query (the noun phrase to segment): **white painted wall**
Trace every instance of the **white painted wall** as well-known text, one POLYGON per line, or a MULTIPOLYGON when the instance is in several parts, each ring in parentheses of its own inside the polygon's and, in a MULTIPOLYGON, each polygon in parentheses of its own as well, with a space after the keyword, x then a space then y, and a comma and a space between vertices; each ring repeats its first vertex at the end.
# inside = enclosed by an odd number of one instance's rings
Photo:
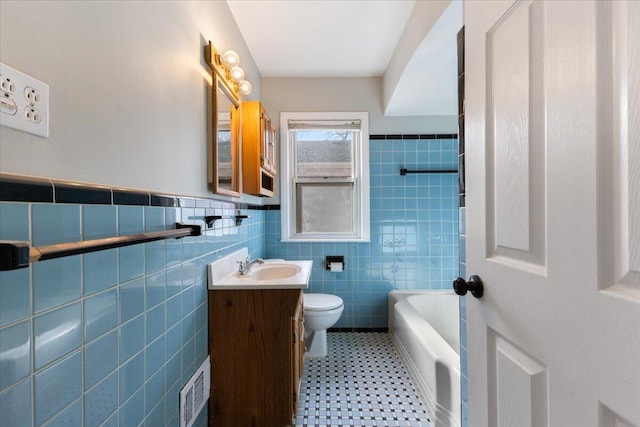
POLYGON ((283 111, 368 111, 370 115, 369 120, 371 134, 451 133, 457 133, 457 116, 419 116, 385 117, 383 111, 382 77, 348 77, 344 78, 263 78, 262 83, 262 101, 268 113, 275 122, 279 122, 279 114, 283 111))
MULTIPOLYGON (((431 25, 428 32, 417 47, 407 41, 404 36, 411 33, 408 26, 396 50, 383 79, 384 109, 386 115, 391 116, 418 115, 458 115, 457 33, 463 27, 463 13, 462 0, 452 0, 439 16, 436 22, 431 25), (408 47, 412 48, 410 56, 404 64, 404 68, 400 68, 399 59, 408 52, 408 47)), ((409 24, 416 24, 416 14, 427 20, 424 14, 424 7, 434 8, 442 2, 417 2, 409 24)), ((439 11, 434 11, 427 17, 431 18, 439 11)))
POLYGON ((450 4, 452 0, 432 0, 428 1, 416 1, 410 17, 387 68, 384 75, 383 82, 383 94, 384 110, 386 110, 409 63, 416 52, 438 20, 450 4))
MULTIPOLYGON (((219 50, 234 49, 240 54, 241 63, 253 85, 252 99, 260 99, 261 77, 226 3, 222 1, 155 1, 151 2, 109 1, 0 1, 0 61, 50 84, 50 138, 44 139, 0 126, 0 171, 199 196, 207 196, 207 87, 210 83, 209 69, 204 61, 203 46, 211 39, 219 50)), ((254 199, 246 195, 243 200, 254 199)))

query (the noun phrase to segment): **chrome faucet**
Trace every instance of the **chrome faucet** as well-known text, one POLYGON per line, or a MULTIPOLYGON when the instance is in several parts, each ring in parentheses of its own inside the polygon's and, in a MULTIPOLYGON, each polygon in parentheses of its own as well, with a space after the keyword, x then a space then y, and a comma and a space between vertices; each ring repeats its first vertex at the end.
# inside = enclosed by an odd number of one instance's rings
POLYGON ((248 255, 245 261, 238 261, 239 266, 238 271, 239 275, 244 275, 248 274, 249 270, 250 270, 252 265, 256 263, 260 264, 264 264, 264 260, 260 258, 256 259, 257 260, 251 261, 250 255, 249 257, 248 255))

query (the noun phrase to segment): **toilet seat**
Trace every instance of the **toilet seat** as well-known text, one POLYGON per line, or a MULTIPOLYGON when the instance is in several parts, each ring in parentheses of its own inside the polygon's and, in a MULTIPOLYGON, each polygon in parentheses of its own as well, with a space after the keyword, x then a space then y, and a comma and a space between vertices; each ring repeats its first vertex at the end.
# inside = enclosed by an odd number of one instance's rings
POLYGON ((303 294, 303 302, 304 310, 308 312, 321 312, 333 310, 339 308, 343 306, 343 300, 339 297, 335 295, 325 294, 303 294))

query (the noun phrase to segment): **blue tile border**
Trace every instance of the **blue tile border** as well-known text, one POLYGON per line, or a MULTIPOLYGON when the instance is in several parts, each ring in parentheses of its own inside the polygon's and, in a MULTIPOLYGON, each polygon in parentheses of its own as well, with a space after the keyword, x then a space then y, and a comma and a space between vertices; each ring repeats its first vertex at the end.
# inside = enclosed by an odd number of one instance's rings
POLYGON ((455 134, 373 134, 368 136, 370 140, 415 140, 419 139, 424 140, 449 139, 457 139, 459 135, 455 134))
POLYGON ((141 190, 125 189, 98 184, 80 183, 37 177, 0 173, 0 202, 29 202, 89 204, 172 207, 185 207, 223 209, 237 209, 268 210, 267 206, 255 204, 237 202, 215 198, 197 197, 178 195, 156 194, 152 192, 141 190))
POLYGON ((179 199, 173 196, 159 195, 151 194, 151 206, 168 207, 179 207, 179 199))
POLYGON ((112 189, 113 199, 113 203, 119 205, 126 205, 147 206, 151 206, 150 194, 141 192, 124 190, 112 189))
POLYGON ((42 179, 40 180, 29 177, 8 177, 0 174, 0 201, 46 202, 54 202, 53 189, 53 185, 51 181, 42 179))
POLYGON ((102 187, 92 187, 59 183, 61 184, 54 184, 55 201, 58 203, 107 204, 112 204, 112 193, 110 189, 102 187))

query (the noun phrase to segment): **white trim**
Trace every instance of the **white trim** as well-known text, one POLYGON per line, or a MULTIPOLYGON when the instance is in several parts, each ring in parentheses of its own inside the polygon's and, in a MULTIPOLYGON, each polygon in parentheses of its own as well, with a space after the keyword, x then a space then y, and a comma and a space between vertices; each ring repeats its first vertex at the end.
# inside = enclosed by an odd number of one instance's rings
POLYGON ((288 242, 370 242, 370 191, 369 168, 369 129, 368 112, 282 112, 280 116, 281 176, 281 241, 288 242), (360 144, 354 144, 354 170, 357 196, 354 204, 356 225, 356 235, 325 234, 296 234, 294 225, 295 217, 292 213, 295 202, 294 196, 295 190, 293 163, 295 156, 295 147, 291 142, 289 136, 289 121, 322 121, 360 121, 360 144))

